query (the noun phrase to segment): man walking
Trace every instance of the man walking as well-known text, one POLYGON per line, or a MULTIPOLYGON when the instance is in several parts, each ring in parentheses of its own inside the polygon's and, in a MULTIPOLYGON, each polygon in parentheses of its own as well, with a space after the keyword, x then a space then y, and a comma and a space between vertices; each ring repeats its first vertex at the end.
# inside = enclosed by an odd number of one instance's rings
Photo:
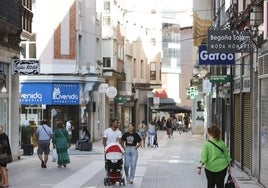
POLYGON ((122 145, 122 140, 121 142, 122 135, 121 131, 118 128, 118 121, 117 119, 113 119, 111 122, 110 128, 109 128, 104 131, 103 140, 103 144, 104 148, 108 145, 113 142, 117 142, 122 145))
POLYGON ((37 141, 38 139, 38 147, 37 152, 38 156, 41 161, 41 167, 43 168, 47 168, 48 154, 49 156, 50 150, 50 141, 52 137, 52 130, 47 124, 47 120, 44 119, 42 122, 42 125, 39 126, 36 131, 37 141))

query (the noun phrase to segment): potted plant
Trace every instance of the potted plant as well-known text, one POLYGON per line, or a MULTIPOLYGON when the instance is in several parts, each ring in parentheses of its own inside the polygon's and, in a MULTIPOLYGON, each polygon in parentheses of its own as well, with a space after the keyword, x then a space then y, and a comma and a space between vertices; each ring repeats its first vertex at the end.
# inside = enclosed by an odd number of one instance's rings
POLYGON ((21 126, 21 147, 24 151, 23 154, 26 155, 32 155, 33 153, 33 151, 32 136, 34 132, 34 128, 32 126, 28 125, 29 126, 21 126))

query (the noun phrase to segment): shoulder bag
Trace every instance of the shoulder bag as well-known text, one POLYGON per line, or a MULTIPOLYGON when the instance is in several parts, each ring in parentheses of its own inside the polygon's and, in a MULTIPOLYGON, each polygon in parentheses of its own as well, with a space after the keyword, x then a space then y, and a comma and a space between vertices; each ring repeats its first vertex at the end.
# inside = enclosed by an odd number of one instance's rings
POLYGON ((43 128, 50 139, 51 139, 51 135, 49 135, 47 131, 44 127, 42 124, 42 126, 43 128))
POLYGON ((223 154, 224 152, 222 148, 221 148, 216 144, 210 140, 207 141, 209 142, 219 149, 223 154))
POLYGON ((61 134, 65 139, 67 143, 67 148, 68 148, 72 145, 69 144, 67 139, 64 135, 60 129, 59 130, 61 134))

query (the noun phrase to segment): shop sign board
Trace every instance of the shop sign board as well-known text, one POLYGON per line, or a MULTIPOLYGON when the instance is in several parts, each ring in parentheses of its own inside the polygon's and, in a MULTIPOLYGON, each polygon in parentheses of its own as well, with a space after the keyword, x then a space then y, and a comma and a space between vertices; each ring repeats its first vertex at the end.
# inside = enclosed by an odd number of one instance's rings
POLYGON ((250 52, 253 47, 252 38, 250 32, 246 30, 241 31, 235 30, 210 30, 212 29, 208 30, 207 45, 207 49, 209 53, 233 53, 250 52))
POLYGON ((40 64, 39 60, 26 60, 14 59, 12 63, 12 74, 19 75, 39 75, 40 73, 40 64))
POLYGON ((199 48, 199 65, 234 65, 235 63, 235 54, 233 53, 209 53, 207 50, 207 46, 205 45, 200 45, 199 48))
POLYGON ((114 98, 114 102, 118 104, 124 104, 128 101, 127 100, 126 96, 119 96, 121 97, 116 97, 114 98))
POLYGON ((217 83, 226 83, 231 81, 231 79, 230 75, 211 75, 210 78, 210 82, 217 83))
POLYGON ((23 105, 37 105, 35 104, 44 105, 78 105, 80 101, 79 92, 79 84, 77 83, 21 83, 20 86, 20 103, 23 105))

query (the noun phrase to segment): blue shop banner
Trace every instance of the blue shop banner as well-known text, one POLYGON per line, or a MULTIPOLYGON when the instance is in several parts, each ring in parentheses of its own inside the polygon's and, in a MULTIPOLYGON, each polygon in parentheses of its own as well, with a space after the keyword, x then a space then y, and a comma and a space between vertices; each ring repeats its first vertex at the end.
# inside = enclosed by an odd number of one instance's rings
POLYGON ((234 65, 235 63, 235 54, 233 53, 209 53, 207 50, 207 46, 205 45, 200 45, 199 48, 199 65, 234 65))
POLYGON ((37 104, 56 105, 78 105, 79 103, 79 84, 77 83, 21 83, 20 87, 20 103, 23 105, 33 105, 37 104))

